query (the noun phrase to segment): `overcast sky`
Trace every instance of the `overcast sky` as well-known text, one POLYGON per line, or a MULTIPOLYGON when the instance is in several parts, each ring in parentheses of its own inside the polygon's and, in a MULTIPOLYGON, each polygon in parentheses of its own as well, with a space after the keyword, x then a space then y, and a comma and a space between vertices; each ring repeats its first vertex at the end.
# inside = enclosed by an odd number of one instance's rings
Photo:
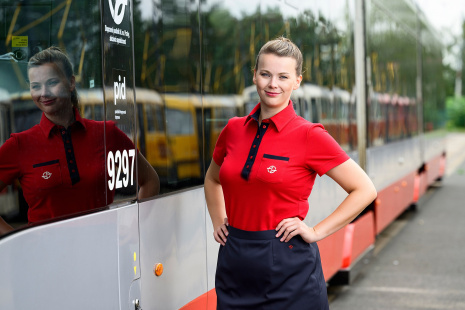
POLYGON ((441 32, 446 31, 450 31, 456 35, 461 33, 461 25, 464 17, 465 7, 465 0, 416 0, 416 1, 427 17, 436 28, 441 32))
MULTIPOLYGON (((437 29, 443 40, 443 44, 449 44, 454 41, 454 37, 461 37, 463 19, 465 18, 465 0, 415 0, 423 11, 430 22, 437 29)), ((449 64, 456 69, 460 69, 460 61, 458 61, 460 53, 460 44, 456 44, 451 51, 453 53, 445 53, 445 63, 449 64)))

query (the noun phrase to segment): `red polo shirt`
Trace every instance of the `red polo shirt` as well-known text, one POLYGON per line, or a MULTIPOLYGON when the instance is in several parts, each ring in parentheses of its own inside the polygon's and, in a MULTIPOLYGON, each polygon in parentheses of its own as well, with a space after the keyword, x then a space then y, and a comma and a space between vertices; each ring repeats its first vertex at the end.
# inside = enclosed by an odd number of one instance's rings
POLYGON ((331 169, 346 161, 350 158, 320 124, 311 123, 296 114, 291 102, 284 110, 269 119, 265 120, 258 127, 258 118, 260 111, 260 104, 256 106, 248 116, 232 118, 221 133, 218 139, 213 156, 214 161, 220 166, 220 179, 223 190, 229 224, 233 227, 244 230, 253 231, 270 230, 275 229, 278 223, 283 219, 293 217, 305 218, 309 209, 308 198, 310 194, 317 174, 321 176, 331 169))
POLYGON ((114 122, 107 122, 104 129, 104 123, 81 118, 77 110, 74 111, 76 120, 68 129, 54 124, 43 114, 39 124, 24 132, 13 134, 0 148, 0 180, 6 184, 11 184, 16 178, 20 181, 25 199, 29 206, 28 218, 31 223, 102 207, 113 202, 113 192, 109 191, 107 187, 105 153, 111 151, 134 149, 134 144, 123 132, 116 127, 114 122), (105 141, 107 146, 105 151, 105 141))

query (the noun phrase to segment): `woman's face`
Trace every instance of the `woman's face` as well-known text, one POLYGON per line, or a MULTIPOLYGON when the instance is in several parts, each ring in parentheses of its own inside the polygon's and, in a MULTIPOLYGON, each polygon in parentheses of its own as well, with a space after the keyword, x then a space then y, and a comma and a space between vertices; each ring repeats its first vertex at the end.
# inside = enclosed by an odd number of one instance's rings
POLYGON ((70 98, 75 86, 75 80, 73 75, 69 81, 64 74, 58 71, 60 65, 50 63, 46 63, 36 67, 29 68, 28 74, 30 83, 30 92, 33 100, 37 107, 47 115, 53 115, 62 112, 72 110, 72 104, 70 98))
POLYGON ((262 54, 259 58, 259 62, 257 68, 254 72, 254 76, 253 81, 257 88, 257 91, 261 100, 261 104, 262 110, 266 109, 274 115, 284 109, 288 105, 292 91, 298 88, 302 79, 302 76, 297 76, 296 69, 296 60, 291 57, 282 57, 271 54, 262 54))

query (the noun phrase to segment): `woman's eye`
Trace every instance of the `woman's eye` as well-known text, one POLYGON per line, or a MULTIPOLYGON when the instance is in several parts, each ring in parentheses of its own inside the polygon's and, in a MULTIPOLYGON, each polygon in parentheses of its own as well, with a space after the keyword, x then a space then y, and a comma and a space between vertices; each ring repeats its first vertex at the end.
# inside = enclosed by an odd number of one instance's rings
POLYGON ((288 77, 286 76, 282 76, 279 78, 284 79, 288 79, 288 77))
POLYGON ((49 81, 48 84, 49 86, 53 86, 59 83, 57 82, 59 81, 53 80, 51 81, 49 81))
POLYGON ((267 73, 261 73, 260 75, 264 77, 268 77, 271 76, 267 73))
POLYGON ((35 90, 39 90, 40 88, 40 86, 38 85, 32 85, 31 84, 30 89, 35 90))

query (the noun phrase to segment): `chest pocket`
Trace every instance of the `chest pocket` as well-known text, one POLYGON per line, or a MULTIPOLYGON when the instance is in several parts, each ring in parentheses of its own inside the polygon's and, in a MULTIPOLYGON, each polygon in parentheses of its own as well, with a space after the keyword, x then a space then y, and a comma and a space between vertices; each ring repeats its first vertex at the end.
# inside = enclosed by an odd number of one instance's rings
POLYGON ((267 154, 264 154, 259 167, 257 175, 257 178, 263 181, 271 183, 278 183, 283 181, 283 178, 287 170, 289 162, 289 158, 285 157, 267 154))
POLYGON ((37 188, 42 189, 47 189, 55 187, 62 184, 62 178, 60 165, 58 159, 51 161, 35 164, 33 166, 33 174, 34 184, 37 184, 37 188))

